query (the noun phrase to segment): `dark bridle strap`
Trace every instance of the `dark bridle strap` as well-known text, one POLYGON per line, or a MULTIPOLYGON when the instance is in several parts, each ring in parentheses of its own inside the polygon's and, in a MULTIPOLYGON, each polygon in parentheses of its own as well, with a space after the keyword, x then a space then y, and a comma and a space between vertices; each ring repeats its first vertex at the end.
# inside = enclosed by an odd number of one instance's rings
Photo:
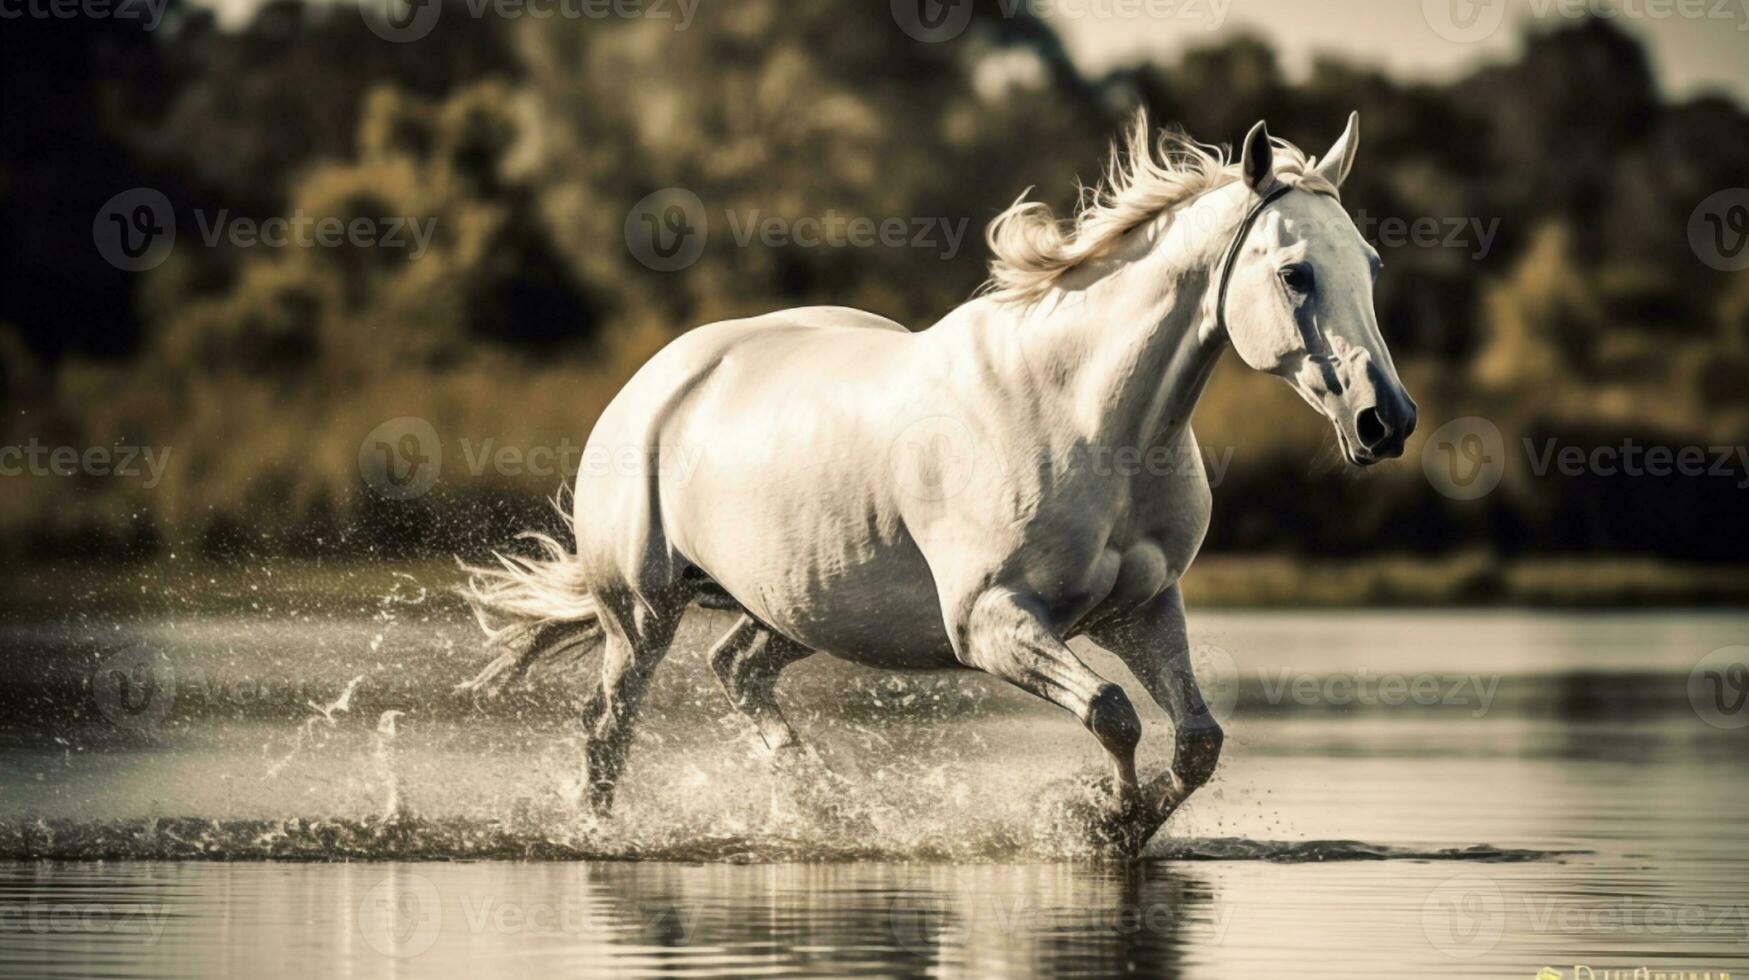
POLYGON ((1227 293, 1233 267, 1252 226, 1265 208, 1293 189, 1290 185, 1278 184, 1249 209, 1239 224, 1221 262, 1216 315, 1217 329, 1227 333, 1227 326, 1224 313, 1227 293))

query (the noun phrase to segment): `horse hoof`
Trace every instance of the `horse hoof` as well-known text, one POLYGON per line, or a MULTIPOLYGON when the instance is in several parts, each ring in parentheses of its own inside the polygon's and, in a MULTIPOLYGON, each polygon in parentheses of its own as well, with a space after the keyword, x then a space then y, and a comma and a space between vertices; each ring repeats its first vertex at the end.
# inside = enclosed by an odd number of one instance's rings
POLYGON ((1099 855, 1128 858, 1138 855, 1158 825, 1149 818, 1148 796, 1145 792, 1121 791, 1108 775, 1078 783, 1066 798, 1058 802, 1052 824, 1099 855))
POLYGON ((1181 787, 1181 792, 1186 795, 1205 784, 1212 775, 1218 763, 1224 740, 1224 732, 1217 727, 1200 731, 1181 733, 1178 737, 1172 771, 1181 787))
POLYGON ((1151 834, 1151 830, 1145 829, 1145 822, 1127 808, 1113 808, 1088 825, 1089 841, 1098 853, 1123 858, 1134 858, 1140 854, 1151 834))

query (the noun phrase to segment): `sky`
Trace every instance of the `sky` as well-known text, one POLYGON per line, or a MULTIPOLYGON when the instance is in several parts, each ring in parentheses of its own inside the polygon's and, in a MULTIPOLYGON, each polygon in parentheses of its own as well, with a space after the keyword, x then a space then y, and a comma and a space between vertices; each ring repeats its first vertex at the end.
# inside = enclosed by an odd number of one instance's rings
POLYGON ((1665 95, 1681 99, 1705 92, 1726 92, 1749 105, 1749 0, 1010 0, 1027 4, 1055 25, 1079 63, 1096 70, 1148 58, 1171 57, 1181 50, 1243 29, 1270 39, 1282 54, 1285 66, 1296 76, 1306 70, 1316 54, 1328 52, 1406 77, 1447 78, 1485 62, 1513 57, 1525 26, 1551 28, 1574 22, 1593 10, 1609 16, 1646 43, 1665 95))

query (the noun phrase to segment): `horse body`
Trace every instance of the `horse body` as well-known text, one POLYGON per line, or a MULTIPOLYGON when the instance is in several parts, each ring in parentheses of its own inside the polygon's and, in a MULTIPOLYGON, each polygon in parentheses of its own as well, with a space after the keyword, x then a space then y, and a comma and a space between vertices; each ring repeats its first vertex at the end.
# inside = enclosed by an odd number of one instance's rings
POLYGON ((883 487, 845 460, 865 460, 880 450, 879 417, 899 408, 898 380, 914 358, 913 336, 889 320, 845 310, 818 308, 713 324, 688 332, 657 354, 608 407, 589 439, 599 454, 634 447, 625 459, 685 461, 648 472, 586 473, 579 477, 574 505, 580 549, 598 581, 623 581, 643 596, 678 588, 696 568, 729 593, 742 608, 787 637, 816 648, 845 653, 882 645, 893 658, 913 657, 927 667, 946 644, 927 624, 886 622, 865 604, 876 601, 900 604, 930 595, 928 569, 883 487))
POLYGON ((627 385, 597 423, 585 457, 651 460, 648 469, 599 467, 580 476, 574 501, 579 556, 596 582, 623 581, 640 595, 660 594, 700 570, 764 625, 799 644, 856 662, 890 668, 956 668, 964 644, 954 630, 978 593, 994 584, 1023 588, 1043 600, 1059 628, 1070 631, 1091 614, 1107 615, 1153 598, 1187 568, 1207 526, 1209 490, 1188 424, 1160 432, 1151 453, 1171 466, 1120 466, 1095 427, 1077 426, 1072 408, 1038 382, 1014 341, 1015 323, 977 305, 919 334, 871 314, 833 308, 803 309, 701 327, 667 346, 627 385))
POLYGON ((1112 804, 1092 831, 1133 853, 1214 770, 1223 736, 1195 684, 1178 581, 1196 556, 1210 519, 1210 489, 1189 419, 1216 360, 1230 347, 1251 367, 1279 376, 1331 422, 1346 456, 1359 466, 1399 455, 1416 419, 1372 316, 1370 293, 1379 263, 1334 199, 1356 147, 1354 119, 1318 165, 1254 126, 1237 168, 1185 141, 1179 161, 1154 159, 1144 121, 1131 139, 1129 169, 1114 163, 1109 188, 1082 210, 1070 232, 1019 203, 991 227, 996 289, 916 334, 873 314, 821 306, 708 325, 678 337, 642 367, 602 414, 587 444, 573 502, 574 548, 544 538, 548 561, 501 558, 501 570, 476 570, 469 597, 502 655, 471 685, 477 689, 511 680, 548 654, 603 642, 602 684, 584 705, 589 796, 598 811, 610 808, 640 700, 687 606, 714 595, 743 614, 708 655, 730 699, 774 750, 798 744, 772 693, 781 670, 816 652, 885 668, 973 668, 995 675, 1076 715, 1111 756, 1112 804), (1134 764, 1142 724, 1123 689, 1092 672, 1064 642, 1082 632, 1120 658, 1175 723, 1173 768, 1144 787, 1134 764))

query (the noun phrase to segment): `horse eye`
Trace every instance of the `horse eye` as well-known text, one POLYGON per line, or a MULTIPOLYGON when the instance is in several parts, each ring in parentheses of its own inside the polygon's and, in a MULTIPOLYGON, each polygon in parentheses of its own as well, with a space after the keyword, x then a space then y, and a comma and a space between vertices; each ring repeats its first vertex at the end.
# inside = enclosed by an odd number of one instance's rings
POLYGON ((1311 267, 1303 263, 1297 263, 1281 268, 1280 277, 1285 286, 1291 291, 1302 295, 1310 293, 1314 284, 1314 277, 1311 267))

